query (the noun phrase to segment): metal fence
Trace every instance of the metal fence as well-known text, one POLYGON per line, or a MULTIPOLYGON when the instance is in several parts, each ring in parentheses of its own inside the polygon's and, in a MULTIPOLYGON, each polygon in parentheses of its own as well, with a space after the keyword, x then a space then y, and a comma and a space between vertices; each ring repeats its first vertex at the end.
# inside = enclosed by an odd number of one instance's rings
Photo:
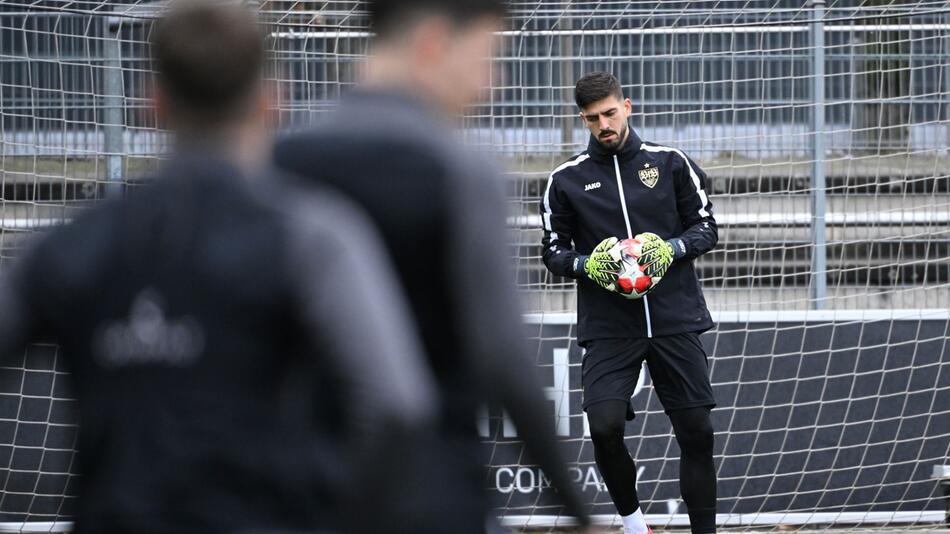
MULTIPOLYGON (((515 1, 495 59, 495 75, 487 101, 470 109, 463 126, 468 140, 497 150, 511 170, 511 221, 520 280, 538 310, 572 310, 570 284, 549 277, 539 264, 537 202, 550 170, 567 154, 581 150, 587 137, 573 107, 571 91, 576 77, 595 69, 611 70, 621 80, 637 111, 632 123, 643 138, 684 149, 709 172, 723 236, 720 247, 697 264, 714 309, 851 308, 894 307, 942 307, 950 295, 950 233, 950 175, 950 10, 941 3, 923 1, 877 7, 875 2, 772 2, 768 3, 672 2, 649 6, 636 2, 515 1)), ((0 257, 5 236, 39 224, 33 219, 68 217, 73 208, 103 195, 107 184, 135 180, 169 149, 148 105, 148 23, 163 4, 143 2, 88 2, 76 9, 54 1, 25 5, 0 0, 0 171, 3 177, 3 223, 0 227, 0 257)), ((311 125, 356 81, 369 36, 361 2, 261 2, 262 19, 269 28, 281 128, 311 125)))
MULTIPOLYGON (((950 80, 950 11, 905 15, 897 8, 838 8, 822 13, 819 8, 775 9, 766 20, 758 10, 655 10, 614 15, 578 4, 550 3, 560 8, 550 13, 515 11, 497 58, 498 69, 489 104, 473 107, 468 126, 497 148, 514 153, 570 152, 585 137, 573 115, 570 91, 578 75, 596 69, 610 70, 620 78, 639 111, 634 126, 660 140, 678 141, 701 159, 727 152, 763 158, 812 155, 814 105, 823 106, 828 151, 837 154, 947 150, 950 80)), ((59 143, 22 143, 19 153, 44 148, 96 153, 103 151, 91 135, 108 124, 109 97, 121 97, 121 127, 154 132, 155 122, 147 102, 149 66, 146 43, 154 3, 95 2, 96 11, 33 10, 0 2, 0 122, 8 144, 10 135, 75 134, 59 143), (118 79, 122 86, 115 95, 109 87, 118 79)), ((262 12, 274 30, 275 76, 282 88, 279 106, 284 127, 305 124, 353 85, 368 37, 356 2, 337 2, 347 10, 276 11, 280 3, 268 2, 262 12)), ((162 151, 133 143, 128 152, 162 151)), ((314 8, 334 3, 312 2, 314 8)))

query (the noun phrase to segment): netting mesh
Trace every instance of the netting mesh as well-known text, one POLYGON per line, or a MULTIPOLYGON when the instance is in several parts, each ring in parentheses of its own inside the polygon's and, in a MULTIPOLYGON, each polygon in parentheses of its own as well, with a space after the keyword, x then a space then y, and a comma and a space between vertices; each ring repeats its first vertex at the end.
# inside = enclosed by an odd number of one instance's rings
MULTIPOLYGON (((593 460, 580 405, 580 351, 575 344, 573 284, 551 276, 541 264, 538 201, 552 169, 586 145, 587 133, 572 102, 573 82, 586 72, 602 69, 616 73, 635 107, 632 125, 642 138, 682 149, 707 171, 720 235, 719 247, 695 263, 718 327, 705 335, 719 407, 714 413, 723 524, 913 524, 932 528, 943 516, 935 467, 950 463, 950 357, 947 344, 950 292, 950 9, 944 1, 831 1, 807 6, 791 1, 571 2, 514 0, 494 59, 493 83, 484 103, 469 108, 462 127, 469 142, 495 150, 508 168, 512 254, 555 419, 593 512, 605 523, 616 519, 593 460)), ((38 229, 62 223, 123 185, 138 183, 170 149, 148 103, 150 20, 165 7, 160 1, 0 1, 0 270, 38 229)), ((67 388, 54 347, 35 347, 20 361, 3 363, 0 410, 0 514, 6 521, 68 520, 73 436, 67 388)), ((277 122, 284 129, 313 125, 358 78, 369 36, 362 2, 271 1, 258 3, 272 49, 277 122)), ((657 526, 686 524, 676 485, 678 449, 646 374, 636 398, 641 414, 627 429, 628 445, 641 470, 639 489, 648 516, 657 526)), ((561 513, 539 470, 524 464, 522 445, 493 406, 481 426, 490 454, 486 486, 510 524, 550 525, 561 513)))

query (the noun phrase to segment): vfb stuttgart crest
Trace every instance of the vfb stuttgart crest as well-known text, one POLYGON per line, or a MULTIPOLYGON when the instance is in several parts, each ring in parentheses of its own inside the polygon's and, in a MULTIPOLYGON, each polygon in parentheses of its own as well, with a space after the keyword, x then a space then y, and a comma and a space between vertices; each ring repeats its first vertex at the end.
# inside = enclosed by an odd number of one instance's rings
POLYGON ((656 184, 660 176, 660 170, 656 167, 651 167, 639 171, 639 177, 644 184, 645 185, 650 188, 653 188, 656 184))

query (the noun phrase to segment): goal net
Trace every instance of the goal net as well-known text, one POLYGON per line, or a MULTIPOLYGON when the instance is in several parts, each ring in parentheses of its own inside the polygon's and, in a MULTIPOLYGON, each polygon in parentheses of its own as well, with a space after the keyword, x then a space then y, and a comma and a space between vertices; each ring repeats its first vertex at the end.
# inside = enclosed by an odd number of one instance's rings
MULTIPOLYGON (((467 111, 462 132, 471 143, 494 150, 508 168, 512 256, 528 311, 525 321, 559 435, 572 462, 572 472, 599 524, 620 525, 593 458, 580 399, 580 349, 576 346, 575 295, 570 281, 551 276, 541 264, 538 202, 553 168, 586 146, 587 134, 572 102, 575 79, 592 70, 608 70, 618 76, 635 109, 631 124, 644 139, 683 149, 708 173, 720 245, 695 263, 717 326, 704 335, 718 407, 714 412, 721 526, 740 529, 779 525, 889 526, 937 529, 946 517, 942 486, 950 475, 950 355, 950 8, 942 1, 885 2, 872 0, 798 1, 577 2, 553 0, 513 0, 494 61, 494 76, 486 101, 467 111)), ((169 149, 147 105, 149 21, 164 8, 163 2, 0 1, 0 272, 38 229, 67 222, 78 211, 140 180, 169 149)), ((67 530, 75 481, 73 404, 56 346, 36 346, 15 361, 0 361, 0 523, 38 530, 67 530)), ((356 80, 369 35, 360 1, 259 1, 270 34, 279 126, 286 129, 313 125, 356 80)), ((504 523, 520 528, 547 529, 568 522, 543 472, 529 462, 514 426, 492 405, 478 422, 488 452, 485 485, 504 523)), ((627 426, 627 444, 638 465, 638 490, 647 518, 656 527, 682 527, 688 523, 678 489, 678 450, 667 419, 645 373, 634 397, 639 416, 627 426)))

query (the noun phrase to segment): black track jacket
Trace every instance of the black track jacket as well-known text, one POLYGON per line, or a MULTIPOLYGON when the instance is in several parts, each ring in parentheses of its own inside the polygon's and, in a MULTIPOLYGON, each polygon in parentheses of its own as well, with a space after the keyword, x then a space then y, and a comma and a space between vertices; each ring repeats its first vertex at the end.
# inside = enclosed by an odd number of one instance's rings
POLYGON ((680 150, 642 141, 631 127, 627 141, 618 152, 610 152, 592 137, 587 150, 554 169, 540 203, 543 229, 542 255, 545 265, 553 274, 578 279, 578 342, 582 344, 592 339, 652 337, 708 330, 712 323, 692 260, 712 249, 718 241, 718 231, 707 192, 706 174, 680 150), (613 236, 623 239, 650 231, 665 239, 680 238, 685 248, 657 287, 641 300, 630 300, 606 291, 587 278, 583 271, 583 255, 588 255, 603 239, 613 236))

